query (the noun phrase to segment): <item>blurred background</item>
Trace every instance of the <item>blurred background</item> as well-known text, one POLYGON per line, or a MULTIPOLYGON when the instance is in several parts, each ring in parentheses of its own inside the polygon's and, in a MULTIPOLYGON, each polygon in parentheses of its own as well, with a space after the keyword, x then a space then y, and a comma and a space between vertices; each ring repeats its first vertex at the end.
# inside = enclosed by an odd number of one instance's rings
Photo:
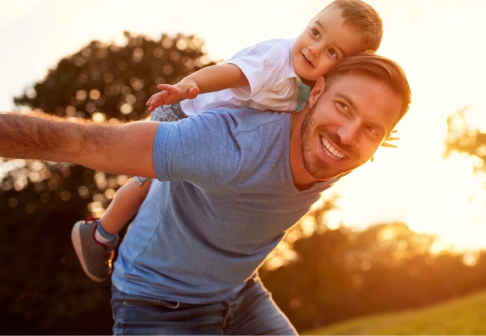
MULTIPOLYGON (((486 112, 484 46, 480 34, 486 30, 486 2, 481 0, 368 0, 384 19, 385 34, 379 53, 400 63, 408 75, 413 94, 411 109, 398 128, 400 138, 397 149, 380 148, 373 163, 368 163, 340 181, 287 236, 262 269, 261 275, 279 305, 300 331, 312 330, 356 317, 379 313, 425 307, 486 289, 486 244, 485 201, 486 112)), ((156 84, 176 82, 191 72, 229 57, 242 48, 269 38, 292 38, 300 34, 310 19, 331 1, 302 0, 298 2, 283 0, 184 1, 36 0, 2 1, 0 15, 0 74, 0 111, 38 109, 61 116, 89 118, 102 123, 136 120, 148 117, 144 102, 156 91, 156 84)), ((110 334, 112 325, 109 283, 95 284, 85 277, 71 248, 70 233, 73 222, 91 215, 100 217, 118 187, 126 182, 129 176, 115 176, 73 165, 0 158, 0 261, 0 334, 110 334)))

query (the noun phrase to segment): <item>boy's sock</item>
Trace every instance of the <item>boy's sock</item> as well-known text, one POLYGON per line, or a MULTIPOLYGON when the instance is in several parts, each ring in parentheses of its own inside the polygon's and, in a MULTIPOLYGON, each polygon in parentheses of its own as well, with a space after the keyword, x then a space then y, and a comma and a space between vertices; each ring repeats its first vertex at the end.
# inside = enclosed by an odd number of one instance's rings
POLYGON ((118 234, 112 234, 106 231, 103 227, 100 219, 98 219, 97 228, 95 232, 95 240, 100 243, 103 244, 104 244, 113 240, 117 235, 118 234))

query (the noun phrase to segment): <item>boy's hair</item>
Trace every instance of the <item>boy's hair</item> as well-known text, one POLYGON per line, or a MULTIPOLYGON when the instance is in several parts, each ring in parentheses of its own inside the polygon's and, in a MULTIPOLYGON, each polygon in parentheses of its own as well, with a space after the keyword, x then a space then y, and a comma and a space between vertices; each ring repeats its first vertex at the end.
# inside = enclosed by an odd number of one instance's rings
POLYGON ((377 79, 389 85, 392 90, 402 98, 402 106, 399 117, 399 121, 405 115, 409 108, 411 101, 411 90, 404 70, 394 61, 371 52, 364 52, 346 57, 333 68, 325 77, 325 90, 329 89, 333 81, 340 77, 344 74, 350 72, 357 72, 377 79))
POLYGON ((381 17, 372 6, 360 0, 335 0, 325 7, 323 10, 334 7, 341 9, 344 22, 344 24, 348 24, 352 26, 354 30, 362 36, 365 47, 364 47, 363 51, 369 50, 375 52, 379 47, 381 43, 383 32, 383 26, 381 17))

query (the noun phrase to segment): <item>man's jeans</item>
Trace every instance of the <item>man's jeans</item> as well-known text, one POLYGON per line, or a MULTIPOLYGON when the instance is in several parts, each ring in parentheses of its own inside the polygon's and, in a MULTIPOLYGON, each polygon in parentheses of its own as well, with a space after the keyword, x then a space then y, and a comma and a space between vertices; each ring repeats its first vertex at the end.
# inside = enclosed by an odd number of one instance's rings
POLYGON ((126 294, 112 287, 112 304, 115 321, 113 331, 115 335, 147 335, 151 334, 194 335, 208 334, 213 335, 256 335, 260 334, 273 335, 297 335, 296 331, 284 315, 278 308, 259 280, 249 280, 243 290, 232 300, 204 305, 195 305, 166 301, 157 299, 126 294))

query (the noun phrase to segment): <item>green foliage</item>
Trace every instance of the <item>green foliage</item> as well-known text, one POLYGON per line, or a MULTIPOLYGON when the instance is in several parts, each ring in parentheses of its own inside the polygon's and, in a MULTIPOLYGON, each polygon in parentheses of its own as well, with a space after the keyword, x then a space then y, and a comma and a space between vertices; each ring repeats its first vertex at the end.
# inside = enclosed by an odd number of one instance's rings
POLYGON ((485 313, 486 309, 486 291, 482 291, 464 297, 425 308, 402 311, 394 313, 381 314, 364 317, 347 321, 319 329, 302 333, 305 335, 486 335, 485 313))
POLYGON ((477 161, 474 167, 476 171, 486 173, 486 165, 484 164, 486 159, 486 134, 483 128, 472 122, 469 117, 469 112, 473 112, 467 107, 465 107, 448 117, 448 126, 445 143, 446 149, 444 155, 445 158, 449 157, 452 153, 462 153, 477 158, 477 161))
POLYGON ((106 45, 97 41, 92 42, 73 55, 59 61, 55 69, 50 70, 46 78, 30 89, 21 97, 15 99, 16 104, 41 109, 47 112, 62 116, 92 117, 95 112, 102 112, 108 119, 115 118, 119 120, 136 120, 149 116, 144 102, 157 91, 156 84, 177 82, 186 76, 206 65, 205 56, 202 50, 203 42, 198 37, 178 35, 173 39, 164 34, 159 41, 149 40, 142 36, 133 37, 128 33, 124 33, 127 41, 125 46, 121 47, 114 44, 106 45))
POLYGON ((101 333, 110 333, 111 319, 109 301, 109 283, 97 287, 83 275, 70 244, 70 231, 73 223, 85 216, 86 201, 77 196, 75 178, 80 169, 73 169, 73 179, 64 179, 57 189, 40 191, 38 186, 31 184, 19 192, 12 190, 0 192, 2 218, 0 228, 0 237, 1 241, 0 258, 3 262, 0 272, 0 334, 50 334, 57 333, 62 334, 89 333, 96 329, 101 333), (9 205, 5 200, 16 199, 18 203, 14 208, 8 209, 9 205), (64 191, 72 195, 69 200, 61 200, 60 195, 64 191), (39 197, 39 193, 50 196, 48 201, 44 203, 45 198, 39 197))
MULTIPOLYGON (((71 245, 70 232, 74 222, 90 215, 100 215, 111 199, 116 189, 126 181, 128 177, 109 175, 79 166, 20 160, 5 160, 0 158, 0 224, 0 257, 2 264, 0 277, 0 334, 110 334, 112 323, 110 301, 110 283, 97 284, 88 279, 82 271, 71 245)), ((173 83, 206 65, 202 41, 196 37, 179 35, 173 38, 162 35, 159 41, 153 41, 141 36, 131 36, 126 32, 126 45, 120 46, 93 41, 78 52, 61 60, 46 78, 25 91, 24 95, 15 99, 16 104, 66 117, 79 117, 110 122, 136 120, 147 117, 145 101, 157 91, 156 85, 160 83, 173 83)))
POLYGON ((486 280, 483 275, 486 270, 486 252, 479 253, 474 267, 466 265, 463 261, 465 255, 446 252, 436 255, 431 253, 434 237, 412 232, 404 223, 375 225, 361 232, 341 227, 335 230, 326 230, 295 242, 294 249, 298 256, 297 260, 272 272, 261 272, 262 279, 267 287, 273 294, 274 299, 298 330, 307 330, 355 317, 374 313, 421 307, 437 302, 469 293, 486 287, 486 280))

